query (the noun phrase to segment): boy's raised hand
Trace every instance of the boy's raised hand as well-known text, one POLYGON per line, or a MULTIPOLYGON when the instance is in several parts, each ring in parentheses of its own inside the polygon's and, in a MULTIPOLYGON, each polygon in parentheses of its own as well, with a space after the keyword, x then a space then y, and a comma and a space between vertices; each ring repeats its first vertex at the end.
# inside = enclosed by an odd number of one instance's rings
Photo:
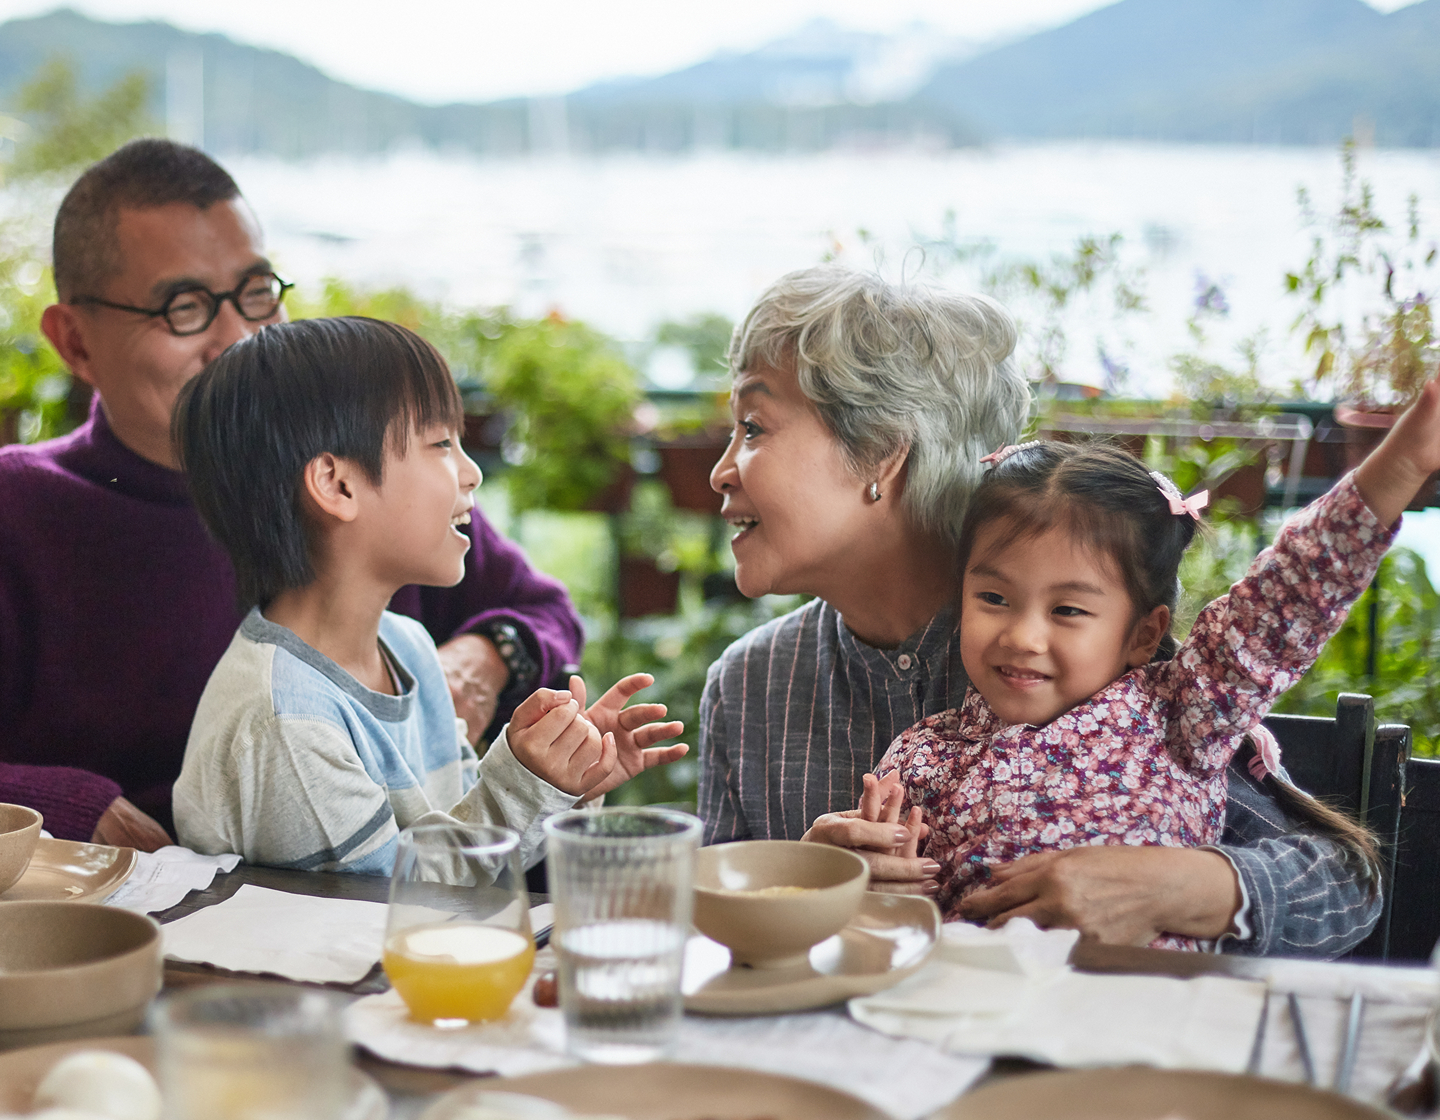
POLYGON ((577 797, 590 794, 591 789, 603 782, 616 767, 616 735, 602 733, 583 713, 583 689, 578 698, 568 691, 542 688, 531 694, 515 711, 508 726, 507 737, 512 753, 527 769, 553 786, 577 797))
MULTIPOLYGON (((640 691, 654 683, 654 677, 639 672, 622 678, 585 711, 586 716, 600 732, 613 736, 616 749, 614 766, 606 777, 600 778, 585 792, 587 798, 597 797, 617 787, 644 770, 680 759, 688 753, 688 746, 683 744, 661 747, 653 746, 657 742, 684 733, 684 724, 679 721, 657 722, 665 716, 667 709, 663 704, 653 703, 639 704, 626 708, 626 703, 640 691)), ((570 690, 583 710, 586 698, 586 686, 579 676, 571 676, 570 690)))
POLYGON ((1374 514, 1385 525, 1391 525, 1416 496, 1428 477, 1440 468, 1440 379, 1433 379, 1425 385, 1415 403, 1400 417, 1379 447, 1369 455, 1357 470, 1355 484, 1374 514))

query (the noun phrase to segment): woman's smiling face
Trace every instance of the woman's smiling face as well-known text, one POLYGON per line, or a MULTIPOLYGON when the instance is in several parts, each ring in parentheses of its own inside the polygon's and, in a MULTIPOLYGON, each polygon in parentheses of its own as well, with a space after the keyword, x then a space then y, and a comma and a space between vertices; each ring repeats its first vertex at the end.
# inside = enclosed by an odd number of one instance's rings
POLYGON ((870 522, 865 483, 854 474, 839 443, 800 388, 794 371, 760 366, 736 375, 730 398, 734 424, 730 445, 711 473, 711 487, 724 496, 722 515, 738 530, 732 541, 739 591, 751 598, 766 594, 807 593, 829 598, 833 586, 851 573, 855 554, 866 550, 870 522))

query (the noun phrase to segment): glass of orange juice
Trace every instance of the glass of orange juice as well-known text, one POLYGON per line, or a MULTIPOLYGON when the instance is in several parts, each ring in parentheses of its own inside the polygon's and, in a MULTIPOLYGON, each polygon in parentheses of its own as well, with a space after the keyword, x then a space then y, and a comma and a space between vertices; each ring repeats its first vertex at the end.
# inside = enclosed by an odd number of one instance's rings
POLYGON ((535 953, 517 832, 501 827, 438 824, 408 828, 400 834, 390 893, 383 962, 385 972, 415 1020, 448 1027, 502 1018, 528 978, 535 953))

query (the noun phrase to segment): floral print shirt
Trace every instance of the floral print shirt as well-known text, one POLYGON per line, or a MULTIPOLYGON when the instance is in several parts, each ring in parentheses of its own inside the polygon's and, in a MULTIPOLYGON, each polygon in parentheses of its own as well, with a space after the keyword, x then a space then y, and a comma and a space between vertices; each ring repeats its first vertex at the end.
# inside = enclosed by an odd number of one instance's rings
POLYGON ((1221 836, 1226 798, 1226 768, 1245 736, 1310 666, 1372 578, 1399 525, 1382 527, 1354 486, 1353 473, 1290 521, 1231 591, 1204 608, 1174 659, 1140 666, 1044 726, 1005 725, 972 686, 960 706, 929 717, 899 735, 875 770, 880 778, 898 770, 910 805, 919 805, 930 830, 924 854, 941 864, 939 903, 948 920, 956 918, 960 900, 989 879, 989 866, 1043 851, 1098 844, 1213 845, 1221 836))

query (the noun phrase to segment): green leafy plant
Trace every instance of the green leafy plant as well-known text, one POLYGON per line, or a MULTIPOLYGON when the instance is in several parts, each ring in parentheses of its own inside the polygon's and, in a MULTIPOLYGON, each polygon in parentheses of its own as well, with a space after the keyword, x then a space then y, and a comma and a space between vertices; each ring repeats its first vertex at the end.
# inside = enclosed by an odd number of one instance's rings
POLYGON ((634 410, 641 397, 636 373, 609 339, 583 324, 553 318, 509 327, 496 341, 487 366, 485 384, 496 403, 514 414, 506 446, 506 482, 515 512, 538 508, 578 511, 593 501, 628 467, 634 410))
POLYGON ((1408 548, 1396 548, 1383 561, 1377 578, 1379 615, 1376 626, 1381 638, 1374 650, 1374 674, 1370 674, 1370 613, 1373 601, 1369 594, 1357 604, 1337 635, 1328 644, 1313 668, 1276 704, 1276 711, 1333 716, 1339 692, 1366 692, 1375 698, 1377 718, 1382 722, 1401 722, 1412 728, 1415 753, 1434 756, 1440 748, 1440 680, 1434 675, 1434 664, 1440 653, 1440 598, 1428 577, 1423 559, 1408 548))
POLYGON ((143 72, 128 73, 102 93, 88 98, 81 92, 72 62, 61 56, 48 59, 19 92, 14 109, 29 128, 7 169, 12 178, 47 176, 69 177, 132 138, 155 130, 146 108, 151 92, 150 80, 143 72))
POLYGON ((64 59, 51 59, 18 93, 14 107, 24 126, 11 129, 17 150, 3 168, 20 209, 0 224, 0 441, 34 442, 64 433, 80 418, 67 407, 72 385, 71 376, 41 330, 41 314, 52 300, 53 282, 45 262, 47 237, 56 202, 56 187, 116 146, 145 132, 150 124, 145 108, 150 86, 142 74, 129 74, 103 93, 87 98, 80 93, 72 67, 64 59))
POLYGON ((1285 275, 1286 290, 1302 301, 1303 308, 1292 327, 1304 334, 1306 352, 1314 355, 1315 367, 1300 389, 1308 394, 1332 385, 1337 395, 1370 410, 1398 410, 1409 404, 1440 366, 1440 351, 1425 283, 1440 251, 1422 237, 1417 196, 1410 196, 1404 236, 1391 229, 1376 210, 1373 187, 1358 175, 1354 142, 1348 139, 1341 149, 1342 189, 1338 211, 1332 218, 1319 218, 1304 187, 1299 190, 1300 209, 1313 233, 1311 254, 1302 270, 1285 275), (1345 318, 1345 306, 1358 300, 1363 310, 1358 320, 1345 318))

